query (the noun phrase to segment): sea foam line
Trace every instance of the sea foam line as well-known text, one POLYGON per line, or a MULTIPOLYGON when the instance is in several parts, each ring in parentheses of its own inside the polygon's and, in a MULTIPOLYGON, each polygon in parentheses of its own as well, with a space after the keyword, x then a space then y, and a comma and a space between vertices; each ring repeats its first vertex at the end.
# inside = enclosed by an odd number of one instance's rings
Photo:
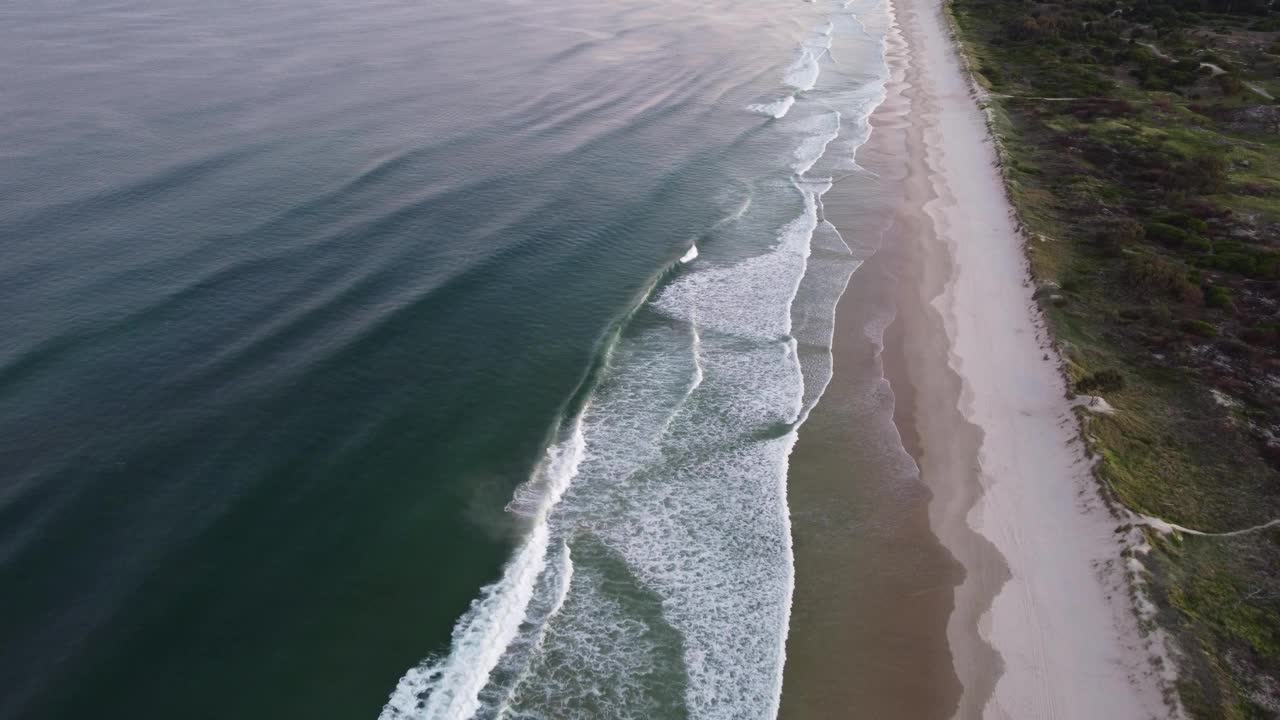
POLYGON ((429 659, 403 675, 380 714, 380 720, 396 720, 418 716, 442 720, 468 720, 482 707, 479 696, 494 669, 516 636, 525 617, 538 580, 546 566, 550 534, 547 518, 577 473, 585 452, 583 422, 587 409, 585 405, 575 418, 569 438, 550 448, 533 477, 518 489, 507 510, 520 514, 531 513, 532 528, 497 582, 486 587, 455 626, 449 655, 436 661, 429 659))
POLYGON ((820 73, 820 67, 818 63, 819 55, 815 54, 810 47, 804 47, 799 56, 788 69, 784 77, 785 84, 802 92, 812 90, 815 86, 820 73))
POLYGON ((694 365, 694 373, 692 382, 688 392, 689 396, 700 386, 705 378, 705 373, 701 356, 702 350, 702 344, 701 335, 696 324, 696 316, 695 322, 690 324, 692 337, 692 353, 694 365))
MULTIPOLYGON (((481 589, 477 599, 455 625, 447 656, 428 658, 402 676, 380 714, 379 720, 402 720, 406 718, 426 718, 430 720, 469 720, 483 707, 480 696, 492 674, 517 637, 547 563, 551 531, 547 519, 577 475, 586 453, 585 421, 590 409, 589 398, 575 417, 567 439, 550 447, 529 480, 517 487, 505 511, 530 519, 531 529, 498 581, 481 589)), ((605 342, 599 366, 608 366, 624 325, 652 296, 664 275, 680 263, 674 263, 655 275, 625 316, 616 325, 605 342)), ((556 601, 553 617, 565 600, 563 596, 556 601)), ((567 594, 569 586, 566 582, 561 589, 567 594)))
MULTIPOLYGON (((801 389, 800 404, 794 424, 788 438, 787 456, 784 462, 784 472, 781 478, 782 516, 786 534, 786 545, 789 561, 785 614, 786 620, 782 628, 778 660, 777 692, 771 714, 775 717, 779 709, 786 656, 786 644, 789 633, 789 621, 793 602, 795 580, 793 539, 787 491, 790 455, 798 437, 799 427, 807 420, 809 412, 820 400, 830 382, 833 363, 834 317, 840 301, 847 287, 847 279, 845 287, 841 289, 831 306, 832 317, 827 345, 829 363, 827 373, 809 407, 804 406, 804 386, 806 381, 813 382, 815 378, 805 378, 799 362, 798 348, 794 344, 797 370, 801 372, 801 389)), ((830 224, 825 217, 822 199, 834 184, 829 178, 824 185, 814 189, 811 195, 806 194, 806 205, 812 204, 815 221, 803 258, 804 271, 796 282, 789 308, 793 308, 807 270, 811 251, 813 234, 820 223, 830 225, 836 236, 852 255, 852 250, 834 225, 830 224)), ((888 67, 886 53, 886 40, 882 38, 881 43, 884 71, 881 75, 875 101, 854 120, 860 131, 853 143, 853 155, 869 139, 871 130, 869 119, 874 110, 881 105, 887 96, 888 67)), ((799 163, 796 167, 798 181, 815 182, 804 177, 825 154, 828 144, 839 135, 841 114, 835 112, 835 132, 821 142, 821 147, 817 148, 818 139, 811 137, 809 146, 819 150, 813 160, 801 156, 802 145, 796 152, 799 163)), ((829 22, 826 34, 828 39, 826 47, 828 52, 831 46, 830 34, 835 25, 829 22)), ((817 74, 806 89, 811 89, 817 82, 817 74)), ((867 30, 859 18, 855 18, 865 34, 867 30)), ((845 0, 842 7, 847 10, 852 0, 845 0)), ((790 332, 790 310, 788 320, 788 332, 790 332)), ((893 13, 890 6, 888 12, 893 13)))
POLYGON ((833 39, 834 23, 828 20, 825 26, 818 30, 816 37, 802 42, 798 56, 784 73, 783 83, 795 91, 773 102, 751 104, 747 106, 747 110, 779 119, 784 118, 796 101, 796 93, 812 90, 815 86, 820 73, 819 61, 825 56, 829 56, 833 39))
MULTIPOLYGON (((540 480, 522 486, 509 508, 533 519, 532 529, 498 582, 485 588, 455 628, 452 653, 440 662, 425 662, 404 676, 381 715, 389 720, 411 715, 458 720, 472 716, 480 707, 479 695, 526 618, 539 578, 547 568, 550 533, 546 519, 577 473, 587 445, 582 426, 586 407, 577 416, 569 439, 550 449, 541 467, 540 480)), ((786 488, 790 457, 799 424, 803 422, 803 377, 795 338, 788 338, 788 362, 800 377, 800 392, 791 415, 794 424, 787 436, 778 479, 781 502, 778 511, 784 534, 785 551, 781 624, 777 647, 776 679, 772 685, 771 715, 776 714, 779 703, 794 582, 794 560, 786 488)), ((804 213, 783 228, 776 252, 800 254, 800 268, 787 298, 784 333, 791 334, 791 311, 804 278, 821 209, 821 197, 831 188, 831 181, 803 177, 826 152, 831 131, 822 127, 820 150, 793 180, 805 201, 804 213)), ((697 323, 689 324, 693 334, 695 373, 689 393, 702 384, 701 337, 697 323)), ((572 568, 565 545, 563 560, 569 563, 567 571, 560 576, 559 594, 553 605, 553 616, 564 602, 571 582, 572 568)), ((696 258, 696 246, 691 246, 681 263, 696 258)), ((647 301, 652 285, 640 302, 647 301)), ((810 87, 817 82, 815 70, 810 87)))
MULTIPOLYGON (((591 405, 588 399, 576 415, 568 438, 550 448, 530 479, 518 486, 504 510, 530 519, 531 529, 498 581, 481 589, 479 596, 455 625, 447 656, 428 658, 401 677, 379 716, 379 720, 401 720, 412 717, 433 720, 468 720, 482 708, 481 694, 498 664, 516 639, 547 563, 551 533, 547 519, 577 475, 587 450, 584 423, 591 405)), ((624 325, 650 300, 665 274, 696 256, 695 246, 683 258, 655 275, 625 316, 615 326, 604 346, 599 365, 608 366, 624 325)), ((689 394, 702 382, 702 368, 695 357, 695 379, 689 394)), ((557 613, 566 598, 560 596, 549 619, 557 613)), ((739 216, 751 202, 749 198, 733 217, 739 216)), ((562 592, 568 594, 569 583, 562 585, 562 592)))
MULTIPOLYGON (((558 581, 552 605, 538 628, 531 652, 536 654, 542 649, 546 640, 546 634, 551 623, 560 613, 568 597, 572 584, 574 569, 571 550, 567 541, 561 540, 559 556, 560 564, 556 577, 558 581)), ((520 687, 527 678, 530 671, 530 664, 525 664, 511 683, 509 693, 498 703, 494 716, 500 720, 506 717, 511 709, 512 694, 520 687)))
POLYGON ((746 107, 749 111, 779 119, 783 118, 794 104, 796 99, 793 93, 773 102, 752 104, 746 107))

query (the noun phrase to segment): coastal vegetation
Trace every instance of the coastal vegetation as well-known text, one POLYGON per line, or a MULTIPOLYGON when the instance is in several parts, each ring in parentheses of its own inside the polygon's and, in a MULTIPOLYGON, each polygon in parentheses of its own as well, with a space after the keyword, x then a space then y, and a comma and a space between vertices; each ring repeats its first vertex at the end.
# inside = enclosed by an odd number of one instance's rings
POLYGON ((1112 412, 1090 414, 1083 428, 1099 460, 1098 475, 1120 513, 1159 520, 1142 528, 1151 549, 1142 554, 1144 585, 1154 607, 1146 618, 1177 639, 1180 703, 1195 718, 1262 718, 1280 712, 1280 526, 1266 524, 1280 516, 1280 103, 1280 15, 1264 0, 1058 0, 951 0, 950 11, 974 77, 984 90, 1009 192, 1027 232, 1027 250, 1041 305, 1058 341, 1076 393, 1104 396, 1112 412))

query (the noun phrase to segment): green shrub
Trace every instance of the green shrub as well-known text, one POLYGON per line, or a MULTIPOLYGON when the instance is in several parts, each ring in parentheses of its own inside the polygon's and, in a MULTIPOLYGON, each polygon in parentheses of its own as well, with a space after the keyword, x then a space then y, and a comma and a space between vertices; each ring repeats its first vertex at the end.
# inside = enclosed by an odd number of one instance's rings
POLYGON ((1209 253, 1213 248, 1212 243, 1208 240, 1197 235, 1189 235, 1187 239, 1182 246, 1183 249, 1194 252, 1209 253))
POLYGON ((1095 235, 1095 244, 1103 254, 1111 256, 1119 256, 1125 248, 1135 245, 1145 237, 1145 230, 1141 224, 1131 219, 1126 218, 1108 224, 1095 235))
POLYGON ((1211 285, 1203 288, 1205 303, 1206 307, 1228 309, 1234 308, 1231 292, 1225 287, 1215 285, 1211 285))
POLYGON ((1204 234, 1208 232, 1208 226, 1205 221, 1190 214, 1185 212, 1176 212, 1174 213, 1165 213, 1156 218, 1157 222, 1173 226, 1184 230, 1191 233, 1204 234))
POLYGON ((1248 277, 1253 277, 1259 275, 1259 264, 1257 256, 1244 252, 1219 252, 1199 260, 1206 266, 1223 271, 1236 273, 1248 277))
POLYGON ((1188 305, 1199 305, 1203 303, 1203 294, 1197 285, 1188 280, 1186 270, 1179 265, 1159 256, 1148 254, 1130 256, 1126 273, 1131 284, 1140 293, 1157 298, 1170 297, 1188 305))
POLYGON ((1180 247, 1187 242, 1190 236, 1186 231, 1178 227, 1162 222, 1152 222, 1145 225, 1145 236, 1149 239, 1171 247, 1180 247))
MULTIPOLYGON (((1265 32, 1280 30, 1280 15, 1273 15, 1272 17, 1256 20, 1251 27, 1254 30, 1265 32)), ((1268 51, 1272 54, 1280 54, 1280 42, 1278 42, 1268 51)))
POLYGON ((1147 223, 1147 237, 1163 245, 1200 252, 1207 252, 1213 249, 1211 243, 1198 235, 1203 229, 1208 229, 1208 225, 1202 220, 1186 214, 1163 215, 1154 223, 1147 223))
POLYGON ((1220 192, 1225 188, 1228 178, 1228 162, 1222 154, 1203 153, 1192 158, 1184 165, 1182 169, 1188 182, 1187 187, 1202 194, 1212 194, 1220 192))
POLYGON ((1217 337, 1218 331, 1216 327, 1204 321, 1192 319, 1187 319, 1178 324, 1182 330, 1190 334, 1205 338, 1217 337))
POLYGON ((1107 369, 1088 374, 1076 383, 1076 390, 1078 394, 1089 394, 1095 392, 1107 393, 1120 391, 1125 387, 1125 377, 1116 369, 1107 369))
POLYGON ((1230 73, 1219 75, 1213 79, 1224 96, 1233 96, 1241 94, 1246 89, 1240 78, 1230 73))
POLYGON ((1255 273, 1256 277, 1263 279, 1272 280, 1280 279, 1280 253, 1267 251, 1260 254, 1257 258, 1255 273))

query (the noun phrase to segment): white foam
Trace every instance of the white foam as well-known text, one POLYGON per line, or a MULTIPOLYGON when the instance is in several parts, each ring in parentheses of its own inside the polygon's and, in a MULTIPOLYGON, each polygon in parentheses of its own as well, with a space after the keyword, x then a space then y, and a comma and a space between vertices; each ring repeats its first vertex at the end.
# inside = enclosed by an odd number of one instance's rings
POLYGON ((505 508, 509 512, 531 518, 535 524, 544 524, 548 515, 561 498, 578 471, 585 452, 584 419, 589 410, 589 405, 583 407, 572 423, 570 435, 566 440, 549 448, 543 461, 530 479, 517 488, 512 499, 505 508))
POLYGON ((779 119, 783 118, 794 104, 795 100, 794 95, 788 95, 774 102, 753 104, 746 106, 749 111, 779 119))
MULTIPOLYGON (((799 359, 804 381, 804 391, 801 414, 797 422, 803 422, 822 396, 832 376, 834 364, 832 345, 834 335, 836 308, 851 276, 863 262, 847 252, 829 251, 823 254, 811 257, 793 307, 793 335, 800 344, 799 359)), ((839 235, 828 224, 824 224, 815 232, 813 244, 816 252, 819 248, 818 238, 829 237, 830 243, 839 243, 839 235)))
POLYGON ((411 670, 403 676, 380 715, 384 719, 410 717, 418 714, 418 703, 426 696, 426 703, 422 712, 426 717, 459 720, 470 718, 480 707, 479 694, 507 647, 515 637, 533 592, 533 588, 545 562, 547 527, 539 526, 531 532, 499 582, 486 588, 455 628, 451 654, 439 664, 429 662, 411 670))
POLYGON ((697 327, 696 323, 691 323, 692 343, 691 349, 694 363, 694 375, 692 383, 688 392, 691 394, 700 386, 705 378, 705 371, 702 362, 701 356, 702 348, 701 335, 697 327))
POLYGON ((679 277, 659 293, 653 302, 656 308, 678 319, 693 323, 693 313, 701 307, 698 322, 702 328, 726 334, 758 338, 780 338, 790 332, 789 306, 809 252, 809 241, 818 223, 815 191, 802 191, 804 205, 802 213, 779 230, 778 243, 773 251, 744 261, 732 266, 711 268, 679 277))
POLYGON ((753 195, 749 192, 736 209, 731 213, 717 222, 712 229, 718 229, 728 224, 736 221, 742 218, 752 205, 753 195))
POLYGON ((553 619, 561 610, 568 595, 572 582, 574 568, 570 548, 567 543, 562 546, 560 570, 558 574, 559 583, 555 601, 548 615, 548 620, 553 619))
MULTIPOLYGON (((813 51, 815 60, 820 60, 832 48, 833 38, 830 31, 824 28, 817 36, 806 40, 802 43, 803 47, 807 48, 813 51)), ((832 26, 829 22, 828 26, 832 26)))
POLYGON ((511 506, 524 510, 533 509, 532 528, 498 582, 486 587, 454 628, 450 654, 437 662, 427 661, 403 675, 379 716, 384 720, 420 715, 443 720, 465 720, 473 716, 480 707, 479 695, 502 656, 515 637, 523 621, 536 584, 545 566, 549 537, 547 515, 563 495, 578 470, 586 446, 580 413, 567 440, 549 449, 544 461, 511 506), (530 505, 535 493, 539 500, 530 505), (418 707, 425 696, 425 705, 418 707))
POLYGON ((660 620, 639 618, 618 594, 615 580, 604 566, 598 547, 587 546, 579 552, 581 569, 575 573, 572 589, 560 612, 546 627, 544 651, 532 659, 523 683, 515 688, 506 706, 494 716, 508 720, 595 720, 602 717, 633 720, 678 716, 680 696, 665 699, 657 696, 651 679, 668 666, 679 664, 679 655, 672 657, 654 638, 664 629, 660 620))
POLYGON ((616 346, 616 360, 591 397, 594 410, 584 428, 587 449, 579 474, 553 518, 554 531, 570 538, 588 533, 624 563, 634 582, 661 600, 661 618, 638 616, 613 594, 629 592, 619 579, 575 582, 563 614, 547 632, 548 651, 537 658, 511 718, 653 717, 666 715, 648 684, 655 675, 682 666, 687 682, 680 708, 694 718, 772 718, 777 711, 793 576, 785 488, 787 458, 796 433, 758 439, 761 430, 796 422, 803 388, 795 339, 787 337, 790 311, 817 219, 816 196, 830 185, 797 186, 803 212, 779 230, 777 244, 767 253, 730 267, 708 267, 678 275, 651 304, 686 327, 689 351, 684 360, 662 349, 675 338, 660 328, 625 335, 616 346), (744 345, 729 316, 743 310, 765 321, 766 330, 744 345), (653 644, 658 622, 678 631, 683 657, 664 659, 664 648, 653 644), (678 373, 692 373, 688 391, 672 403, 667 398, 678 373), (760 278, 772 291, 762 299, 760 278))
MULTIPOLYGON (((824 26, 816 31, 816 35, 802 42, 797 56, 784 73, 783 83, 799 92, 811 91, 815 86, 821 70, 820 59, 829 53, 833 42, 834 23, 828 21, 824 26)), ((786 115, 797 100, 794 93, 772 102, 748 105, 748 110, 780 119, 786 115)))
MULTIPOLYGON (((773 340, 744 347, 732 338, 705 339, 701 355, 708 371, 698 394, 708 401, 685 405, 674 419, 662 459, 640 470, 633 463, 632 435, 611 427, 591 436, 593 451, 570 504, 581 502, 594 533, 622 558, 641 583, 661 597, 663 617, 683 639, 683 663, 688 679, 684 700, 689 716, 700 718, 771 718, 776 711, 791 583, 791 566, 784 487, 787 455, 794 434, 763 440, 750 440, 752 430, 795 419, 800 388, 793 342, 773 340)), ((632 383, 625 383, 618 393, 633 393, 632 383)), ((707 304, 699 304, 700 312, 713 309, 707 304)))
MULTIPOLYGON (((756 243, 757 254, 726 265, 714 253, 694 264, 704 237, 729 238, 728 226, 750 210, 753 196, 689 245, 680 270, 635 313, 638 317, 610 346, 610 356, 570 437, 549 452, 542 471, 518 490, 508 509, 528 519, 531 530, 500 580, 485 590, 456 628, 450 655, 406 673, 382 717, 562 720, 683 716, 700 719, 775 718, 778 708, 794 577, 785 477, 797 427, 830 378, 831 315, 848 276, 862 259, 821 216, 821 198, 833 181, 807 176, 842 132, 840 111, 808 113, 800 121, 765 125, 764 131, 799 135, 790 167, 799 213, 778 227, 771 246, 734 226, 735 252, 756 243), (816 242, 831 256, 809 262, 816 242)), ((802 46, 784 81, 798 91, 813 90, 836 25, 829 23, 802 46)), ((781 119, 797 102, 794 95, 781 101, 749 108, 781 119)), ((794 200, 768 193, 758 214, 773 218, 794 200)))
POLYGON ((792 166, 798 175, 806 175, 823 156, 830 142, 839 135, 841 124, 840 112, 832 111, 807 118, 800 128, 806 135, 794 152, 795 161, 792 166))
POLYGON ((789 86, 801 92, 811 90, 815 87, 820 71, 818 56, 811 48, 806 47, 801 50, 799 55, 786 72, 784 76, 784 83, 789 86))
MULTIPOLYGON (((532 625, 531 638, 524 644, 528 647, 522 652, 514 641, 497 667, 491 674, 491 679, 506 669, 509 679, 504 685, 490 686, 480 693, 481 703, 493 708, 492 717, 503 718, 511 708, 512 699, 521 685, 528 681, 533 665, 530 658, 535 658, 545 647, 547 632, 561 611, 572 587, 574 571, 571 549, 567 543, 561 540, 555 556, 558 562, 548 565, 535 593, 535 600, 540 589, 543 596, 550 594, 549 605, 541 615, 534 609, 532 600, 522 628, 532 625)), ((490 718, 486 707, 474 716, 478 720, 490 718)))

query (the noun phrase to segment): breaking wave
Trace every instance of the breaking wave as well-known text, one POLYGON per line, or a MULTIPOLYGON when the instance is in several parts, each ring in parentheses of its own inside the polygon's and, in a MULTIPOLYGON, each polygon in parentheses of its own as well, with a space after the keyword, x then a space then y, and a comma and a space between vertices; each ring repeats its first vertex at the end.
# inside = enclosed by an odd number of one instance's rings
POLYGON ((824 217, 822 199, 838 176, 855 168, 852 152, 866 140, 870 111, 883 97, 884 74, 870 73, 859 92, 824 95, 817 82, 840 29, 837 4, 830 19, 804 40, 782 83, 802 94, 750 109, 783 121, 768 125, 781 148, 770 176, 757 179, 739 205, 695 239, 620 324, 578 409, 567 416, 545 456, 507 508, 528 527, 500 578, 484 590, 456 625, 448 654, 428 659, 404 675, 382 711, 382 720, 492 718, 566 720, 597 718, 773 718, 778 707, 793 582, 791 536, 786 491, 788 460, 798 429, 830 379, 835 304, 864 256, 824 217))

